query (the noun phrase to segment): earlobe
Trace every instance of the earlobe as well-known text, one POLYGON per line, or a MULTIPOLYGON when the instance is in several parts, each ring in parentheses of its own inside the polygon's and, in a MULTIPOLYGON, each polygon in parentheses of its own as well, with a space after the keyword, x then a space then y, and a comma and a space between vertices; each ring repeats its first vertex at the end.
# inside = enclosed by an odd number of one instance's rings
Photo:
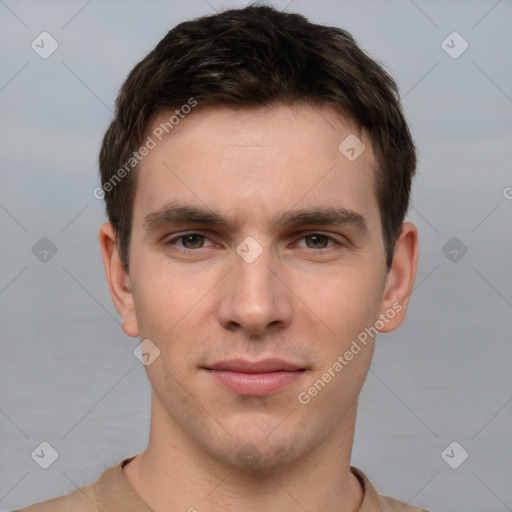
POLYGON ((384 327, 378 332, 388 332, 397 328, 404 320, 416 277, 418 257, 418 235, 416 227, 410 222, 404 222, 395 246, 392 264, 387 276, 380 311, 380 317, 384 319, 384 327))
POLYGON ((99 229, 99 240, 106 277, 113 302, 121 318, 121 327, 124 333, 131 337, 135 337, 139 335, 133 295, 130 281, 130 277, 120 257, 116 242, 116 235, 112 226, 109 222, 105 222, 99 229))

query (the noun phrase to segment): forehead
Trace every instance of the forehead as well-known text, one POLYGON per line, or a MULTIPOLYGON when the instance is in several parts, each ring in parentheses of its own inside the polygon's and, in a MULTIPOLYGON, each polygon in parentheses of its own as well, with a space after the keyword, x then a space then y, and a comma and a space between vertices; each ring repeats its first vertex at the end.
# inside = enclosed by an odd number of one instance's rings
POLYGON ((188 115, 173 119, 173 124, 168 123, 174 112, 160 112, 147 132, 156 145, 140 163, 134 207, 134 224, 141 223, 147 215, 169 203, 177 201, 207 208, 224 213, 229 220, 252 224, 275 221, 276 212, 307 208, 308 206, 342 208, 363 213, 371 225, 379 220, 374 187, 375 160, 367 133, 359 130, 332 107, 305 104, 292 106, 282 105, 261 108, 197 107, 188 115))

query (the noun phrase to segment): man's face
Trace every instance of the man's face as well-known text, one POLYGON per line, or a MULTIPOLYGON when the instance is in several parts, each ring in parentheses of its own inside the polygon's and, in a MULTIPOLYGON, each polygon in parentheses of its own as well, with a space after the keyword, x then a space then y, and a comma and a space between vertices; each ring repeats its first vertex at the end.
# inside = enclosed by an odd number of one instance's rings
MULTIPOLYGON (((349 429, 354 420, 358 394, 368 370, 373 349, 372 339, 336 371, 333 366, 350 348, 361 332, 373 325, 385 311, 383 300, 387 277, 379 211, 374 190, 375 161, 366 134, 358 135, 367 148, 353 162, 337 148, 355 130, 331 108, 305 105, 255 109, 199 108, 183 120, 140 164, 133 215, 129 280, 135 307, 130 333, 152 341, 161 353, 146 369, 153 389, 153 412, 161 428, 178 433, 214 459, 229 464, 269 468, 296 461, 336 434, 349 429), (229 373, 211 370, 216 363, 237 359, 252 363, 277 358, 296 366, 302 371, 280 372, 280 378, 231 378, 229 373), (179 205, 221 218, 222 223, 204 224, 199 217, 176 220, 179 205), (320 213, 346 212, 331 222, 320 213), (317 381, 317 392, 307 392, 317 381), (324 375, 331 368, 330 379, 324 375)), ((153 128, 170 116, 162 114, 154 123, 153 128)))

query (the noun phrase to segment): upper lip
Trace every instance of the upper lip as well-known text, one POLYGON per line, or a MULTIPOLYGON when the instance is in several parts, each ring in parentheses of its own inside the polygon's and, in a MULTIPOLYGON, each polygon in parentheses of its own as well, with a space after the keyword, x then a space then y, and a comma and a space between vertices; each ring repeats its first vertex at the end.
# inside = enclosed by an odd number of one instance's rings
POLYGON ((206 369, 213 370, 217 370, 230 371, 244 373, 265 373, 279 371, 291 371, 304 370, 304 368, 283 360, 275 358, 258 361, 250 361, 242 359, 234 359, 217 362, 217 363, 207 366, 206 369))

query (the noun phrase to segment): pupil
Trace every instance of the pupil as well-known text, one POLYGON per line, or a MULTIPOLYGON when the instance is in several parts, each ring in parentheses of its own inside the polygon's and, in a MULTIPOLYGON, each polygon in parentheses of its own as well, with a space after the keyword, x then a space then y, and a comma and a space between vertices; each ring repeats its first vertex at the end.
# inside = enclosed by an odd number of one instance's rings
POLYGON ((184 237, 185 243, 184 245, 187 246, 196 246, 199 242, 200 236, 198 235, 188 235, 184 237))
POLYGON ((309 238, 313 241, 314 247, 318 248, 318 244, 316 243, 317 242, 320 241, 320 243, 323 247, 325 244, 325 243, 323 244, 321 243, 323 238, 324 242, 325 242, 326 238, 324 236, 320 235, 310 235, 309 238), (316 240, 316 242, 314 241, 316 240))

